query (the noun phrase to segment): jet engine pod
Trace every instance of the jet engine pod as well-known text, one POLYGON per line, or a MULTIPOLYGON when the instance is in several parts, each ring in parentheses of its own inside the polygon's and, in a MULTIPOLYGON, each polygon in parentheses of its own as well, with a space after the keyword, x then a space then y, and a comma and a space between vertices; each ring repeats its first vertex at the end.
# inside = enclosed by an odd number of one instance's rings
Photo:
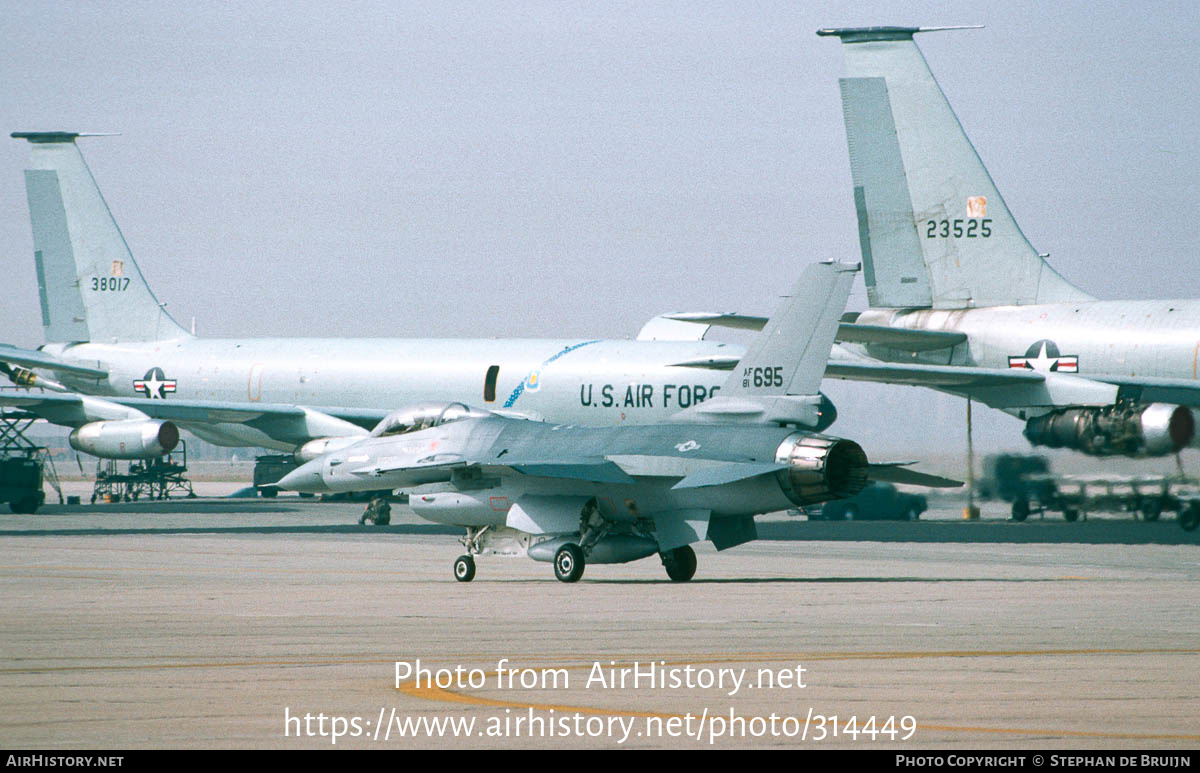
POLYGON ((1070 408, 1036 417, 1027 422, 1024 435, 1033 445, 1077 450, 1093 456, 1161 456, 1177 452, 1191 443, 1195 437, 1195 418, 1190 408, 1166 403, 1140 404, 1125 403, 1101 408, 1070 408))
POLYGON ((142 419, 91 422, 72 431, 69 436, 69 443, 73 449, 103 458, 128 460, 153 458, 165 455, 177 446, 180 438, 179 428, 170 421, 142 419))
POLYGON ((854 441, 804 433, 794 433, 786 438, 777 449, 775 462, 788 465, 788 469, 779 471, 777 477, 788 499, 798 506, 802 506, 851 496, 864 489, 868 480, 868 460, 862 448, 854 441))

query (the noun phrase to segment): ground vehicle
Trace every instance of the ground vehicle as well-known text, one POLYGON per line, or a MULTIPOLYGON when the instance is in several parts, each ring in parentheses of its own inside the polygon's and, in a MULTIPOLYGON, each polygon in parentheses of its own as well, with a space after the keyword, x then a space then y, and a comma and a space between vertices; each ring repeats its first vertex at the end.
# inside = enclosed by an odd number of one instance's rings
POLYGON ((271 484, 275 483, 298 466, 292 454, 274 454, 257 456, 253 477, 253 484, 263 498, 272 498, 278 495, 279 489, 271 484))
POLYGON ((853 497, 826 502, 818 509, 807 510, 809 520, 916 520, 928 507, 926 496, 901 492, 893 484, 881 482, 873 482, 853 497))
POLYGON ((1059 510, 1067 522, 1074 522, 1089 511, 1125 511, 1137 513, 1145 521, 1157 521, 1163 511, 1175 511, 1182 528, 1191 532, 1200 524, 1200 489, 1195 482, 1162 475, 1138 476, 1063 476, 1036 475, 1023 478, 1023 487, 1012 503, 1012 519, 1023 522, 1031 513, 1042 514, 1049 510, 1059 510))
POLYGON ((984 474, 977 484, 977 495, 983 499, 998 499, 1011 502, 1022 496, 1029 498, 1027 489, 1033 476, 1044 476, 1049 474, 1050 468, 1049 460, 1045 456, 1037 455, 1000 453, 987 455, 984 460, 984 474))
POLYGON ((7 501, 12 513, 27 514, 33 513, 44 503, 45 495, 43 489, 43 470, 41 460, 32 455, 15 455, 0 458, 0 501, 7 501))

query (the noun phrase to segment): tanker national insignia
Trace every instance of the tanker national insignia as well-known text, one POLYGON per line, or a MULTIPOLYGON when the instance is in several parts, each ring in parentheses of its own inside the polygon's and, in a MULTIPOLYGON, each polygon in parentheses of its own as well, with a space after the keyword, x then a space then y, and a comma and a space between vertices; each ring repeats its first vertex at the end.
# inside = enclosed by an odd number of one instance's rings
POLYGON ((165 399, 166 393, 175 393, 177 381, 173 379, 167 379, 161 367, 154 367, 147 371, 142 379, 134 379, 132 383, 135 391, 151 399, 165 399))
POLYGON ((1009 356, 1008 361, 1010 369, 1025 369, 1043 372, 1078 373, 1078 355, 1061 355, 1059 349, 1055 343, 1048 339, 1043 339, 1029 346, 1024 356, 1009 356))

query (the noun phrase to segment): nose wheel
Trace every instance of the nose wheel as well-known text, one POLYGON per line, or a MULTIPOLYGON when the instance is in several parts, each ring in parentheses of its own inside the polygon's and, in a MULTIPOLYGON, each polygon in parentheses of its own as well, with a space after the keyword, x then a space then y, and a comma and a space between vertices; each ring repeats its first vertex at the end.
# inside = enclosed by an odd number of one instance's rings
POLYGON ((462 555, 455 560, 453 568, 455 579, 460 582, 470 582, 475 577, 476 567, 473 557, 469 555, 462 555))
POLYGON ((573 543, 568 543, 561 546, 555 554, 554 561, 554 569, 557 579, 563 582, 570 583, 576 582, 582 577, 585 566, 585 559, 581 548, 573 543))
POLYGON ((675 582, 686 582, 692 579, 697 567, 697 559, 693 549, 687 545, 659 554, 669 578, 675 582))

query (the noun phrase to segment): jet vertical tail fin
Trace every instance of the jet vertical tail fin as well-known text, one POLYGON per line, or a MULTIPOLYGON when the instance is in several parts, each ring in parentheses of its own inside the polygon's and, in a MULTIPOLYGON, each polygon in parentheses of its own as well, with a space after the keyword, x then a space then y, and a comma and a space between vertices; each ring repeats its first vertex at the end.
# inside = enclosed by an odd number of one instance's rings
POLYGON ((792 423, 812 427, 827 427, 836 414, 829 402, 819 391, 830 353, 858 266, 831 262, 808 265, 790 292, 754 339, 717 396, 675 416, 680 419, 702 421, 747 421, 792 423))
POLYGON ((1033 248, 1013 218, 914 41, 914 33, 948 28, 875 27, 819 30, 817 34, 837 36, 843 44, 847 76, 840 80, 866 283, 871 306, 954 308, 1092 300, 1091 296, 1067 282, 1033 248))
POLYGON ((43 324, 47 342, 97 341, 147 341, 184 337, 189 334, 167 314, 146 283, 74 140, 81 134, 62 132, 14 132, 11 136, 31 143, 31 161, 25 173, 43 324))

